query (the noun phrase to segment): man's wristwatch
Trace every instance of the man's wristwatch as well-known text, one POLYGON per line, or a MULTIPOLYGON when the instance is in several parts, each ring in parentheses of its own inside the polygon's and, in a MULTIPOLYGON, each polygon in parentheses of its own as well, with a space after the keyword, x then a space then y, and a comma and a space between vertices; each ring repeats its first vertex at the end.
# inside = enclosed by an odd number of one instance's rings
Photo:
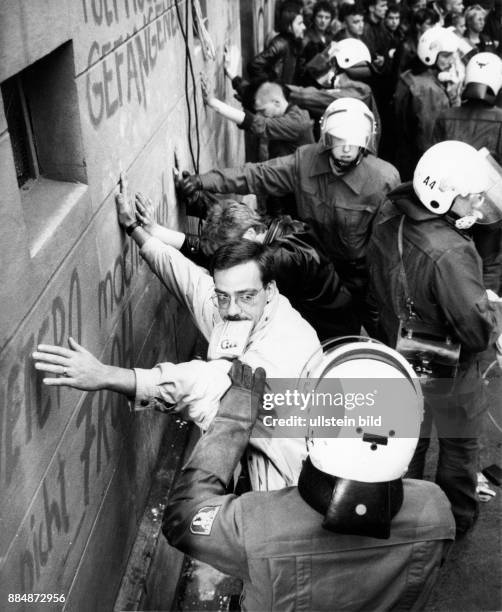
POLYGON ((127 234, 128 235, 130 236, 137 227, 141 227, 141 224, 137 221, 135 221, 135 222, 128 226, 125 230, 127 234))

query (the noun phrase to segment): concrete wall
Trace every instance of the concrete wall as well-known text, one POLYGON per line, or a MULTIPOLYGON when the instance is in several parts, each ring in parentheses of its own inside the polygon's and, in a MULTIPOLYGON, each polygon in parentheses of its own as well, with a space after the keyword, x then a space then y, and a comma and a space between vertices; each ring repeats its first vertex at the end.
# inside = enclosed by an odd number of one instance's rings
MULTIPOLYGON (((170 417, 155 413, 130 414, 126 402, 116 394, 44 388, 29 356, 39 342, 65 344, 69 334, 104 361, 119 365, 148 367, 161 360, 185 360, 191 354, 196 335, 186 314, 169 298, 117 224, 114 197, 120 170, 128 171, 130 188, 146 193, 156 202, 158 218, 172 227, 184 227, 185 219, 175 200, 171 170, 176 156, 181 169, 193 170, 188 144, 188 110, 185 95, 185 48, 174 0, 2 0, 0 7, 0 83, 23 70, 42 167, 42 177, 27 188, 18 189, 6 113, 0 98, 0 240, 3 248, 0 275, 0 593, 1 609, 33 609, 33 604, 8 604, 8 592, 64 593, 66 610, 108 610, 112 607, 145 504, 159 445, 166 428, 172 429, 173 457, 178 457, 185 438, 183 427, 170 417)), ((206 1, 209 32, 216 47, 216 62, 205 60, 189 21, 188 38, 196 77, 202 69, 212 77, 218 97, 232 99, 222 68, 223 46, 240 46, 239 3, 234 0, 206 1)), ((204 109, 197 89, 201 170, 243 162, 243 134, 204 109)), ((190 73, 188 87, 191 103, 191 140, 196 148, 195 115, 190 73)), ((185 24, 185 1, 179 0, 180 17, 185 24)))

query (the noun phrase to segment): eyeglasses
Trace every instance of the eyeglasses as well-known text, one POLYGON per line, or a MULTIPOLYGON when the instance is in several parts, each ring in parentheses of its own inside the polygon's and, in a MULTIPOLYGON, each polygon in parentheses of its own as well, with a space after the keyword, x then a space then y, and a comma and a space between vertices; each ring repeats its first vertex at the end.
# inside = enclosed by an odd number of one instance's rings
MULTIPOLYGON (((263 286, 262 289, 251 292, 246 292, 237 294, 234 298, 236 304, 242 307, 254 305, 256 304, 258 296, 265 288, 263 286)), ((226 294, 220 293, 215 293, 212 297, 213 304, 219 308, 225 310, 229 308, 232 300, 232 296, 226 294)))

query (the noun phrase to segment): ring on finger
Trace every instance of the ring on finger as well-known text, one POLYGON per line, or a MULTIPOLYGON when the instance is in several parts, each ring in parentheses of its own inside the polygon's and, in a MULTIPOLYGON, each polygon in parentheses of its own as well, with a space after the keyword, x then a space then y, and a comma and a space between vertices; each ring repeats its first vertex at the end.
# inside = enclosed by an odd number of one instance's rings
POLYGON ((65 367, 63 367, 62 374, 64 377, 68 377, 69 376, 68 373, 68 369, 65 367))

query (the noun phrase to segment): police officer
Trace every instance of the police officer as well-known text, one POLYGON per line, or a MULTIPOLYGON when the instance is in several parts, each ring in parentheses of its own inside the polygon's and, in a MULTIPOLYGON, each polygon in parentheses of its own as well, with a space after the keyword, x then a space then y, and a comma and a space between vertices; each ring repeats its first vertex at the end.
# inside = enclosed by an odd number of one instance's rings
MULTIPOLYGON (((171 544, 185 553, 243 580, 242 610, 357 610, 422 609, 433 585, 447 541, 454 537, 454 525, 446 498, 437 486, 430 482, 401 479, 416 442, 410 430, 399 431, 384 444, 375 444, 354 428, 349 437, 341 439, 309 438, 310 457, 306 460, 297 486, 280 491, 264 493, 253 492, 237 497, 224 491, 249 440, 253 422, 258 412, 264 385, 264 372, 260 368, 254 373, 237 362, 232 369, 233 386, 221 401, 218 413, 207 433, 199 441, 177 480, 163 519, 163 532, 171 544)), ((421 404, 408 363, 393 351, 379 344, 365 342, 362 349, 355 342, 347 345, 319 364, 331 376, 348 375, 347 368, 358 377, 361 368, 351 368, 358 360, 371 370, 375 364, 383 377, 398 377, 408 390, 409 402, 401 408, 418 433, 421 404)))
MULTIPOLYGON (((376 155, 381 131, 380 119, 376 103, 370 83, 372 79, 371 57, 368 48, 362 41, 352 38, 348 38, 334 43, 321 54, 317 55, 309 65, 314 85, 305 87, 286 85, 290 93, 289 99, 291 103, 309 111, 311 118, 320 119, 331 102, 340 98, 356 98, 365 103, 374 115, 376 124, 375 147, 374 151, 376 155)), ((316 122, 316 130, 320 126, 316 122)), ((317 138, 320 133, 316 132, 317 138)))
POLYGON ((480 353, 493 344, 502 329, 501 305, 490 301, 483 283, 481 261, 475 247, 466 230, 476 222, 491 223, 502 218, 501 179, 502 170, 489 156, 487 151, 478 151, 467 144, 455 141, 448 141, 432 146, 421 158, 414 172, 413 183, 405 183, 391 193, 374 228, 368 252, 372 293, 379 306, 382 337, 391 347, 397 344, 400 328, 419 325, 426 338, 438 340, 443 348, 451 350, 454 339, 461 344, 460 360, 452 388, 446 396, 434 386, 426 394, 426 414, 419 443, 408 473, 410 477, 422 477, 432 422, 435 421, 439 439, 439 460, 436 481, 446 493, 451 502, 458 535, 464 534, 473 524, 477 516, 478 506, 475 494, 478 440, 484 409, 483 392, 484 388, 479 369, 480 353))
POLYGON ((453 68, 454 54, 458 48, 457 37, 450 30, 436 26, 424 32, 418 41, 417 56, 414 66, 400 76, 394 96, 394 108, 396 133, 395 161, 403 180, 410 180, 419 158, 432 145, 432 134, 435 120, 439 113, 451 105, 446 88, 446 82, 441 80, 453 68))
MULTIPOLYGON (((486 147, 498 163, 502 163, 502 109, 495 105, 495 101, 502 85, 502 61, 495 53, 484 52, 474 55, 469 61, 466 68, 465 88, 462 93, 463 105, 443 110, 438 117, 434 126, 433 141, 438 142, 445 140, 459 140, 477 148, 486 147)), ((473 236, 479 252, 483 260, 483 266, 485 286, 496 293, 500 292, 502 277, 501 271, 502 257, 501 251, 502 239, 502 231, 500 226, 490 227, 475 225, 473 229, 473 236)))
POLYGON ((352 293, 365 294, 367 284, 366 249, 370 234, 371 224, 385 195, 399 183, 399 174, 393 166, 371 154, 375 129, 374 115, 361 101, 350 98, 343 98, 333 102, 327 109, 321 124, 321 139, 319 143, 301 147, 292 155, 257 164, 246 164, 241 167, 212 171, 205 174, 188 176, 183 179, 183 191, 189 196, 199 189, 215 192, 282 196, 293 191, 297 204, 297 217, 308 223, 317 234, 327 254, 333 262, 342 280, 352 293))
POLYGON ((465 84, 462 94, 462 106, 444 109, 437 118, 434 127, 433 138, 434 142, 440 142, 444 140, 459 140, 477 148, 486 147, 497 162, 502 163, 502 109, 495 105, 496 97, 502 86, 502 61, 495 53, 483 52, 475 55, 470 59, 466 67, 465 84))

